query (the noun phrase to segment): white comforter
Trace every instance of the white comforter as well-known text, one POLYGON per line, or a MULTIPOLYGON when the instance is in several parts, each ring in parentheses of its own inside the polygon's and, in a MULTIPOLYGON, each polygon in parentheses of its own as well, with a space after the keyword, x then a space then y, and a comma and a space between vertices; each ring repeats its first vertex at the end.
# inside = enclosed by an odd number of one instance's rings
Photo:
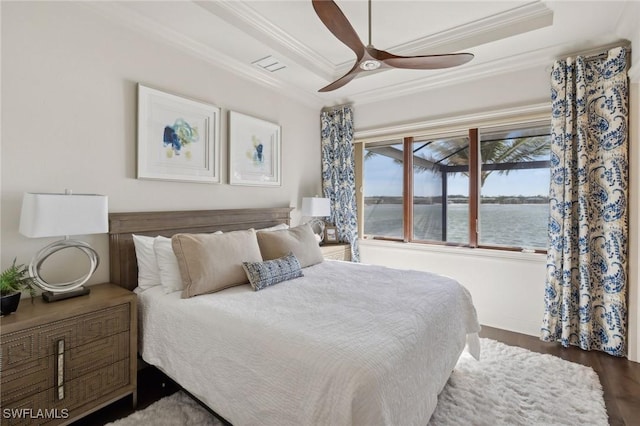
POLYGON ((249 285, 183 300, 178 292, 165 295, 160 286, 139 293, 143 360, 158 367, 234 425, 426 425, 437 403, 437 396, 444 386, 464 347, 467 334, 476 336, 479 327, 470 295, 466 289, 454 280, 433 274, 335 261, 327 261, 303 270, 305 276, 254 293, 249 285))

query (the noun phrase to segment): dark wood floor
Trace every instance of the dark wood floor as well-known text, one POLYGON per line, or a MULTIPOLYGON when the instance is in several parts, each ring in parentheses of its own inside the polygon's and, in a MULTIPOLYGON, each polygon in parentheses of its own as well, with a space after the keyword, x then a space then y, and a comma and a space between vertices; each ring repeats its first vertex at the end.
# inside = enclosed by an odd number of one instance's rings
POLYGON ((535 352, 554 355, 566 360, 588 366, 594 369, 599 376, 603 389, 610 425, 614 426, 633 425, 640 425, 640 364, 621 358, 614 357, 599 351, 584 351, 575 347, 563 348, 560 344, 544 342, 535 337, 506 331, 494 328, 483 326, 480 336, 497 340, 509 345, 522 347, 535 352))
MULTIPOLYGON (((564 348, 557 344, 543 342, 535 337, 484 326, 480 336, 497 340, 509 345, 522 347, 535 352, 554 355, 566 360, 592 367, 598 373, 603 389, 610 425, 615 426, 623 426, 640 425, 640 364, 623 359, 614 357, 597 351, 587 352, 574 347, 564 348)), ((154 402, 177 391, 179 387, 155 368, 147 367, 138 372, 138 409, 142 409, 154 402)), ((125 398, 73 424, 75 426, 98 426, 125 417, 132 413, 130 398, 125 398)))

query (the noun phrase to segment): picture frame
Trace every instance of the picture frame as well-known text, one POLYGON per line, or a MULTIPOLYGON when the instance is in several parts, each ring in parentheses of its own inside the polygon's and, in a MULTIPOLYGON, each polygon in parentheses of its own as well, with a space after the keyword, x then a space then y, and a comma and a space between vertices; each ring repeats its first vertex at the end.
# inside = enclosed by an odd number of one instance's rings
POLYGON ((137 159, 137 178, 174 181, 205 183, 220 183, 220 109, 213 105, 171 94, 139 84, 138 85, 137 159))
POLYGON ((234 185, 265 186, 281 186, 281 127, 277 124, 236 112, 230 110, 229 115, 229 184, 234 185))
POLYGON ((337 227, 328 225, 325 227, 324 234, 325 232, 324 238, 324 242, 327 244, 334 244, 338 243, 337 227))

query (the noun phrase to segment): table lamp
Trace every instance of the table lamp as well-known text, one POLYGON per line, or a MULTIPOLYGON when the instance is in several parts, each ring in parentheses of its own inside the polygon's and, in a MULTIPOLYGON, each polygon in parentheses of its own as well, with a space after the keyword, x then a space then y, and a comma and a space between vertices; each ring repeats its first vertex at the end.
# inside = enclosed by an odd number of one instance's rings
POLYGON ((331 215, 330 206, 330 198, 310 197, 304 197, 302 201, 302 207, 301 212, 302 216, 313 217, 308 223, 309 223, 313 230, 319 243, 323 241, 324 237, 325 221, 320 217, 327 217, 331 215))
POLYGON ((99 257, 96 251, 87 243, 79 240, 69 239, 69 235, 84 235, 108 232, 108 201, 107 196, 94 194, 73 194, 68 189, 64 194, 58 193, 24 193, 19 228, 19 232, 29 238, 37 238, 61 236, 65 238, 44 247, 35 254, 29 266, 29 275, 34 278, 36 284, 44 291, 42 296, 45 301, 52 302, 90 293, 89 288, 83 286, 91 277, 99 265, 99 257), (89 270, 84 276, 68 282, 58 283, 47 283, 40 275, 40 269, 45 260, 54 253, 67 248, 72 248, 82 251, 89 259, 90 265, 89 270))

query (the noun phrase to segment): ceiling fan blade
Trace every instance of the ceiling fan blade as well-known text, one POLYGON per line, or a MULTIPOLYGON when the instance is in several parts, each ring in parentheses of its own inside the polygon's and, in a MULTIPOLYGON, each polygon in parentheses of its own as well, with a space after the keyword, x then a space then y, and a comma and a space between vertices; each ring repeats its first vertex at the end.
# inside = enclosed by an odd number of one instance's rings
POLYGON ((355 31, 341 10, 333 0, 312 0, 312 4, 319 18, 330 31, 337 38, 355 52, 359 60, 366 49, 355 31))
POLYGON ((359 73, 363 71, 359 66, 359 62, 355 62, 357 63, 344 75, 335 81, 328 85, 318 90, 318 92, 327 92, 335 90, 342 87, 348 83, 356 77, 359 73))
POLYGON ((474 55, 469 53, 447 54, 435 55, 413 56, 396 56, 387 52, 379 51, 384 54, 376 58, 385 64, 391 67, 409 69, 437 69, 448 68, 458 66, 466 63, 473 59, 474 55))
POLYGON ((371 44, 371 0, 369 0, 369 45, 365 47, 359 38, 356 32, 334 0, 311 0, 314 9, 319 18, 334 36, 350 48, 357 56, 356 61, 352 69, 339 79, 319 90, 319 92, 327 92, 340 88, 352 80, 361 72, 373 72, 387 68, 424 69, 437 69, 455 67, 468 62, 475 56, 469 53, 447 54, 416 56, 399 56, 374 48, 371 44))

